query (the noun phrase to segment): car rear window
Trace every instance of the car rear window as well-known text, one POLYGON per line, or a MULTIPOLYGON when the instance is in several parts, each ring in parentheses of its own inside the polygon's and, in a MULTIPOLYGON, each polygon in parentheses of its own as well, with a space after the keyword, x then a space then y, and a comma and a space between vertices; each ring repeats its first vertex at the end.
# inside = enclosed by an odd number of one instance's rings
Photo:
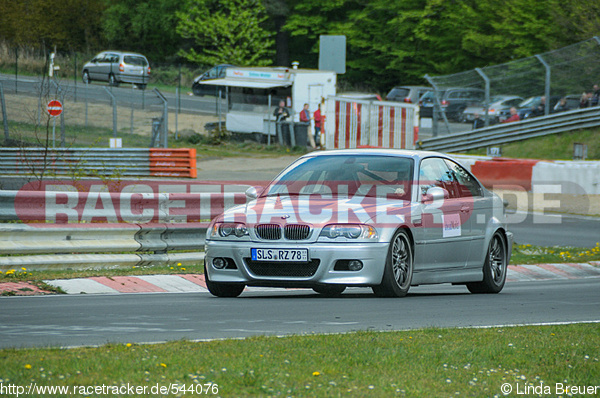
POLYGON ((139 56, 135 56, 128 55, 124 56, 124 62, 127 64, 137 66, 146 66, 147 62, 145 58, 139 56))

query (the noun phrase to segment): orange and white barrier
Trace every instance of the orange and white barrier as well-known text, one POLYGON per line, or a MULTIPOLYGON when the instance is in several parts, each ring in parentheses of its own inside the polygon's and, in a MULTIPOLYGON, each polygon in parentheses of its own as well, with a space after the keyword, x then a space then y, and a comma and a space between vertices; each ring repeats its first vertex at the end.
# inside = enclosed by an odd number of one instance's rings
POLYGON ((418 126, 418 106, 404 103, 377 101, 364 101, 338 97, 329 97, 327 101, 325 129, 326 138, 325 143, 326 149, 358 148, 368 146, 386 148, 414 149, 418 126))

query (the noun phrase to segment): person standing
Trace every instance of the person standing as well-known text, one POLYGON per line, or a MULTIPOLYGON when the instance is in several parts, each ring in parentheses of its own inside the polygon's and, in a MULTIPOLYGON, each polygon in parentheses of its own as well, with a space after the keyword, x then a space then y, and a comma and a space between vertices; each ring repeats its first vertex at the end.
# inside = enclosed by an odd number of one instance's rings
POLYGON ((310 122, 310 118, 309 105, 308 103, 305 103, 303 109, 300 113, 299 119, 300 117, 300 122, 306 122, 304 123, 310 122))
POLYGON ((520 121, 520 118, 517 110, 516 107, 511 107, 510 110, 510 114, 512 115, 501 123, 508 123, 518 121, 520 121))
POLYGON ((286 101, 282 100, 279 103, 279 105, 275 110, 273 114, 276 118, 276 122, 280 122, 284 121, 290 116, 290 112, 289 111, 285 106, 285 102, 286 101))
POLYGON ((316 145, 320 145, 320 134, 322 125, 321 104, 319 104, 317 109, 314 113, 313 115, 314 125, 314 138, 316 145))

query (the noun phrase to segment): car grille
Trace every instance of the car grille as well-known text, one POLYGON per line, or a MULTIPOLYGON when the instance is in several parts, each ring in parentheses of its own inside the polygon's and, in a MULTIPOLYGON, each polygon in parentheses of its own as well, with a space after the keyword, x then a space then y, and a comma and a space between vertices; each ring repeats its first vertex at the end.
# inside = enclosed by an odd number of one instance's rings
POLYGON ((277 240, 281 239, 281 227, 276 224, 261 224, 256 226, 255 230, 259 238, 266 240, 277 240))
POLYGON ((316 272, 320 263, 320 259, 314 259, 307 263, 279 262, 264 262, 254 261, 247 257, 245 261, 249 269, 253 274, 258 276, 279 277, 312 277, 316 272))
POLYGON ((308 238, 310 234, 310 228, 308 225, 294 224, 284 226, 284 235, 286 239, 291 240, 304 240, 308 238))
MULTIPOLYGON (((304 240, 308 239, 311 233, 311 229, 310 226, 301 224, 290 224, 284 226, 284 235, 286 240, 304 240)), ((255 229, 257 235, 260 239, 267 240, 280 240, 282 237, 282 229, 280 225, 276 224, 258 224, 255 229)))

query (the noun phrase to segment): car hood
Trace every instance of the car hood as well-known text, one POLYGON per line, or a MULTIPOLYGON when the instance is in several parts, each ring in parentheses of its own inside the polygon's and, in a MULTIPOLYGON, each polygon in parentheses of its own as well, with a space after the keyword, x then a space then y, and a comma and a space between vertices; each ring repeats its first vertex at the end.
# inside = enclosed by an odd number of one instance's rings
POLYGON ((229 222, 240 221, 250 226, 264 223, 291 224, 308 224, 319 229, 328 224, 335 223, 362 223, 377 226, 378 223, 399 225, 405 221, 405 217, 410 211, 410 202, 397 199, 391 199, 371 197, 356 195, 349 197, 334 198, 317 195, 281 196, 260 197, 245 204, 230 208, 222 216, 223 220, 229 222))

